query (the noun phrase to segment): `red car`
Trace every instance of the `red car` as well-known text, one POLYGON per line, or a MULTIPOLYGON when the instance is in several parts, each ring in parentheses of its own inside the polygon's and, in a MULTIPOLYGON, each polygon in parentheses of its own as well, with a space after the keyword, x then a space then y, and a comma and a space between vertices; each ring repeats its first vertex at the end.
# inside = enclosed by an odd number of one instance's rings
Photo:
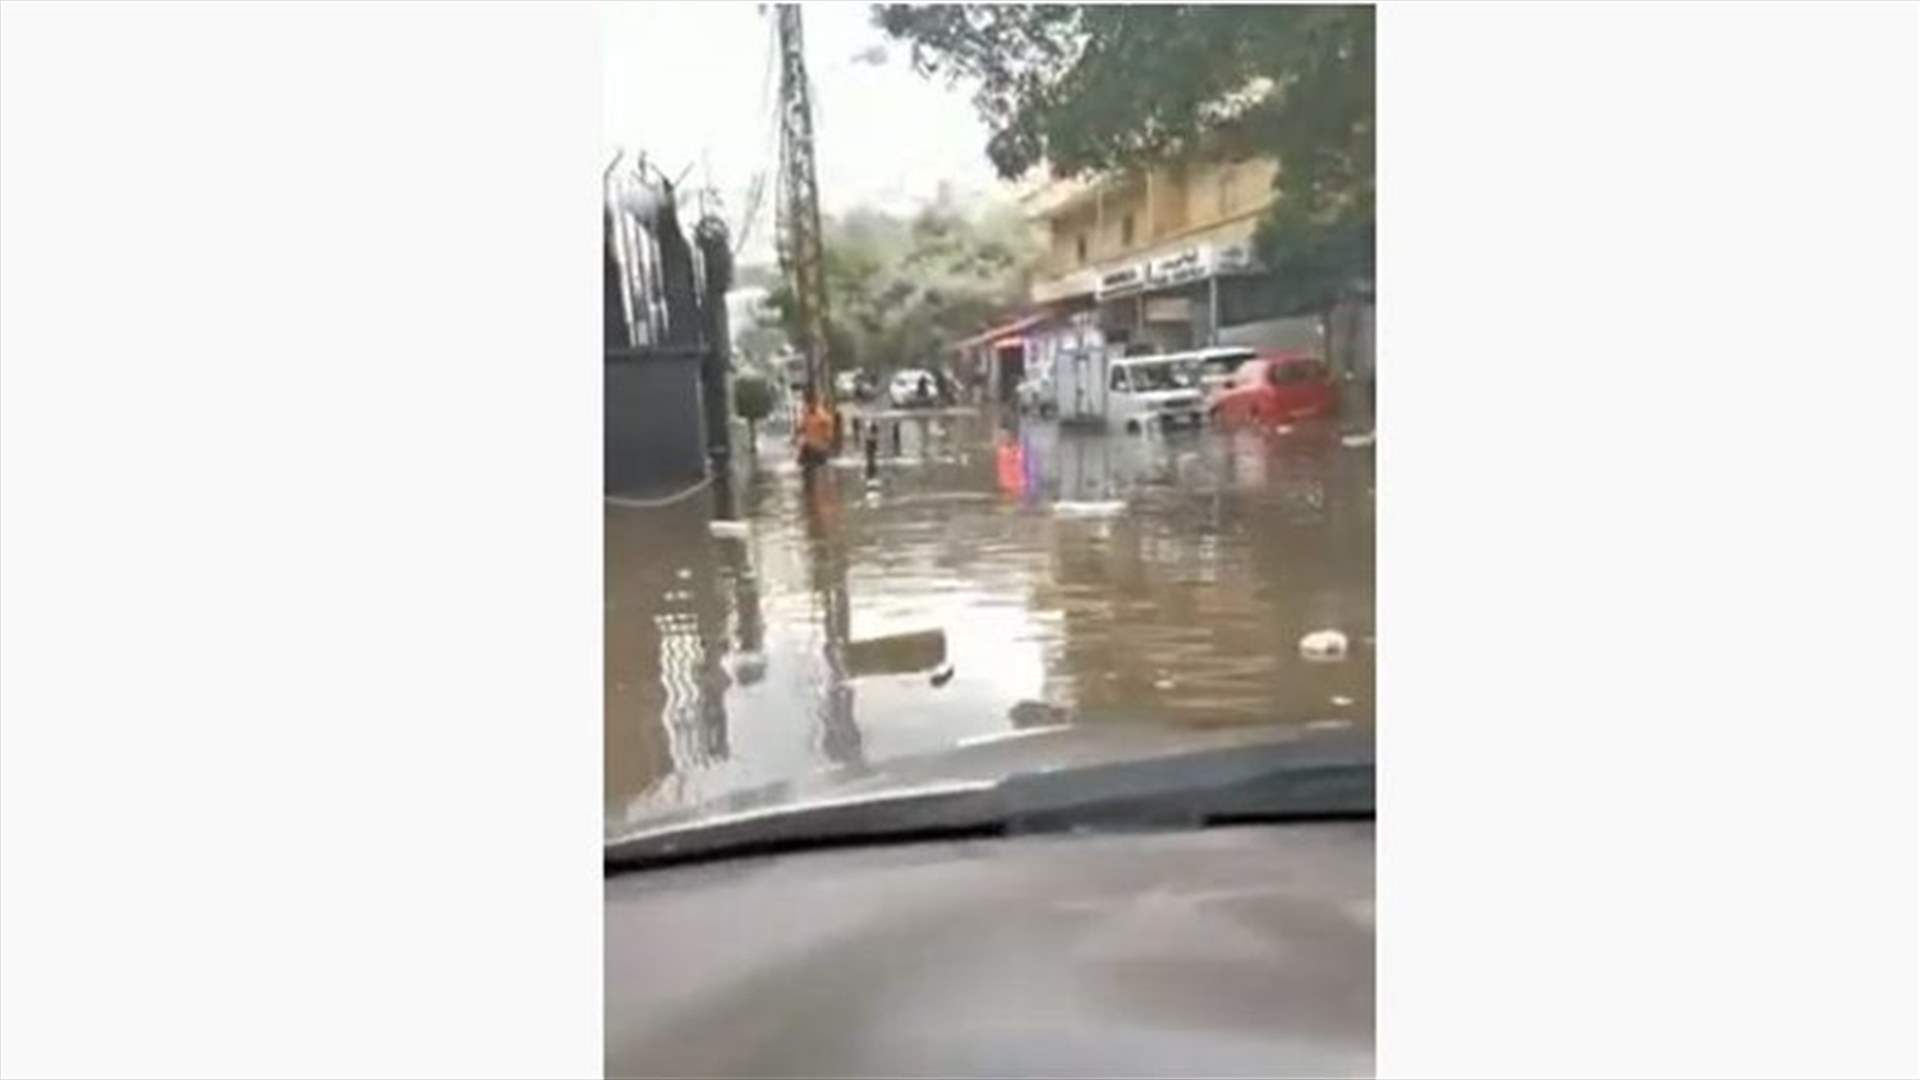
POLYGON ((1296 420, 1332 416, 1337 408, 1337 388, 1324 362, 1306 353, 1271 353, 1243 363, 1212 404, 1212 416, 1227 425, 1291 423, 1296 420))

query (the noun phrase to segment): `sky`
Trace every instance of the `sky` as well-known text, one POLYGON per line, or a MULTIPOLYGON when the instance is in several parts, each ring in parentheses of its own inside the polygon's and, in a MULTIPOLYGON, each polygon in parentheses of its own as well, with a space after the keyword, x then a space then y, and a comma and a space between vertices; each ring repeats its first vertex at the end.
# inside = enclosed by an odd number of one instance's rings
MULTIPOLYGON (((773 172, 778 158, 774 107, 778 91, 771 14, 762 17, 749 2, 614 4, 603 6, 603 163, 617 150, 644 151, 672 177, 691 165, 685 184, 689 190, 709 182, 719 190, 724 217, 738 236, 755 173, 767 173, 766 190, 741 257, 744 262, 772 262, 773 172)), ((802 8, 806 59, 813 84, 817 176, 823 213, 840 213, 860 204, 907 213, 931 199, 944 179, 961 195, 1010 197, 1013 189, 997 179, 985 155, 987 132, 974 110, 967 89, 920 77, 911 70, 906 51, 870 25, 866 3, 814 3, 802 8)))

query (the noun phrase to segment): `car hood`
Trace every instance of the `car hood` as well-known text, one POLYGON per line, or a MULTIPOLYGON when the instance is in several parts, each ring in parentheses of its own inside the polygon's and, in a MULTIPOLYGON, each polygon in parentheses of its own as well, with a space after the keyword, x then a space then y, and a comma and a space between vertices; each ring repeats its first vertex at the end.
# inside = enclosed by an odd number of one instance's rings
POLYGON ((829 835, 855 838, 906 829, 967 828, 1008 818, 1063 820, 1080 808, 1184 785, 1221 792, 1279 769, 1335 778, 1301 796, 1334 801, 1340 814, 1372 813, 1372 728, 1341 719, 1200 729, 1145 722, 1071 723, 1064 710, 1034 702, 1014 709, 1014 727, 1004 733, 963 741, 946 750, 857 767, 842 767, 724 796, 690 808, 650 815, 643 806, 608 825, 604 848, 609 867, 829 835))
POLYGON ((695 863, 606 878, 604 911, 606 1076, 831 1076, 1374 1076, 1374 824, 1342 821, 1175 831, 1011 837, 818 850, 722 863, 695 863))

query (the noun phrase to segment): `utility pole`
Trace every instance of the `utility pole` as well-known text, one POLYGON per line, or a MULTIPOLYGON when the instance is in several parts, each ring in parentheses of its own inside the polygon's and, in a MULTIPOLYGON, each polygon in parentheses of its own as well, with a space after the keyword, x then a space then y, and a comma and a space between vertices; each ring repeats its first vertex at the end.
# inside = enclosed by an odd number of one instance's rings
POLYGON ((781 59, 780 99, 785 233, 779 238, 799 316, 800 347, 807 364, 807 386, 817 401, 833 407, 833 382, 826 335, 827 309, 822 266, 822 248, 809 87, 804 62, 800 7, 796 4, 782 4, 775 7, 781 59))

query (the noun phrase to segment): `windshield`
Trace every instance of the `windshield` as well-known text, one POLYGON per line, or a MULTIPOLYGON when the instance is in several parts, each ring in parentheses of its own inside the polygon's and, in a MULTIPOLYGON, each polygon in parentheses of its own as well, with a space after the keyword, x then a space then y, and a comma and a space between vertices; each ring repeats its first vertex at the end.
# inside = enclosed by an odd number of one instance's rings
POLYGON ((1373 693, 1372 456, 1324 433, 1245 441, 1212 429, 1148 439, 1032 418, 1012 430, 986 409, 887 420, 888 402, 850 409, 849 422, 875 414, 877 484, 864 479, 864 444, 849 434, 843 465, 802 473, 786 441, 761 435, 757 465, 742 463, 728 490, 704 489, 668 505, 610 502, 606 511, 606 692, 608 820, 612 832, 763 786, 882 768, 904 758, 958 748, 1008 747, 1055 727, 1082 728, 1094 735, 1145 725, 1201 734, 1222 726, 1277 722, 1370 725, 1373 693))
POLYGON ((1166 362, 1149 364, 1133 364, 1127 366, 1127 376, 1133 392, 1150 392, 1185 389, 1196 384, 1197 374, 1191 365, 1166 362))
MULTIPOLYGON (((1372 224, 1329 215, 1372 211, 1371 178, 1333 169, 1308 191, 1283 191, 1277 116, 1255 109, 1231 158, 1151 170, 1137 151, 1165 118, 1140 103, 1188 100, 1194 80, 1153 63, 1166 53, 1162 8, 1098 8, 1134 79, 1169 92, 1096 101, 1065 61, 1083 17, 1036 23, 1026 7, 968 7, 965 38, 989 52, 1045 24, 1061 41, 1008 54, 1031 59, 999 115, 977 116, 972 91, 923 74, 913 58, 955 48, 949 7, 770 5, 736 14, 766 39, 706 42, 666 21, 625 43, 632 55, 703 55, 721 84, 768 88, 767 109, 743 119, 679 85, 636 96, 647 70, 625 70, 616 99, 685 111, 692 142, 632 146, 608 174, 610 313, 622 340, 661 343, 658 362, 608 364, 603 536, 605 815, 608 836, 861 790, 914 774, 986 781, 1018 771, 1058 772, 1091 757, 1198 752, 1226 731, 1370 732, 1374 713, 1374 480, 1369 387, 1373 335, 1370 270, 1337 262, 1372 250, 1372 224), (1247 359, 1319 351, 1340 380, 1222 394, 1201 381, 1247 359), (1368 243, 1317 235, 1313 277, 1262 244, 1332 220, 1368 243), (1032 141, 991 135, 1014 121, 1087 158, 1050 173, 1032 141), (807 22, 802 55, 811 83, 782 74, 778 20, 807 22), (781 96, 808 84, 822 153, 798 153, 800 103, 781 96), (954 115, 915 110, 912 124, 878 107, 948 95, 954 115), (716 326, 733 342, 716 363, 681 341, 706 342, 716 326), (876 373, 868 393, 830 393, 859 369, 876 373), (809 387, 827 389, 826 409, 806 409, 809 387), (707 306, 725 287, 736 317, 707 306)), ((1371 62, 1371 8, 1329 8, 1298 43, 1286 9, 1224 7, 1192 27, 1238 57, 1259 40, 1257 64, 1371 62)), ((1318 113, 1370 106, 1371 91, 1344 85, 1299 107, 1316 112, 1288 140, 1333 139, 1326 160, 1372 162, 1340 133, 1372 130, 1370 118, 1318 113)), ((640 110, 625 131, 673 135, 640 110)), ((912 818, 883 799, 863 812, 912 818)))

